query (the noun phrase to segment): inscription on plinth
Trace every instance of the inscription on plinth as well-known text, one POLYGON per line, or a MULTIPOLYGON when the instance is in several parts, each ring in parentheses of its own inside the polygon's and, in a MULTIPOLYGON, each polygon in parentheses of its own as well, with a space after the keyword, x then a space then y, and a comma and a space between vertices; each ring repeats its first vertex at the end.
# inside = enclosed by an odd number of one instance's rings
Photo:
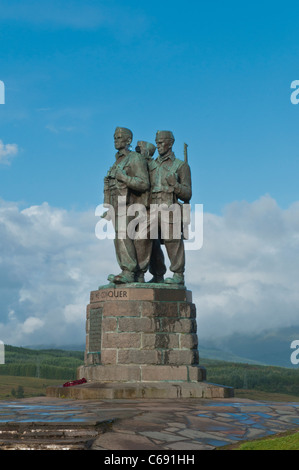
POLYGON ((91 293, 91 302, 102 301, 104 301, 116 299, 129 299, 128 291, 127 290, 113 289, 102 289, 104 290, 95 291, 91 293))
POLYGON ((89 336, 88 353, 99 353, 101 350, 102 325, 102 309, 90 309, 89 316, 89 336))
POLYGON ((90 302, 92 303, 104 301, 123 300, 143 300, 166 301, 183 301, 192 302, 192 293, 184 288, 162 287, 157 288, 145 287, 140 287, 140 283, 138 287, 123 287, 119 288, 115 287, 106 287, 90 293, 90 302))

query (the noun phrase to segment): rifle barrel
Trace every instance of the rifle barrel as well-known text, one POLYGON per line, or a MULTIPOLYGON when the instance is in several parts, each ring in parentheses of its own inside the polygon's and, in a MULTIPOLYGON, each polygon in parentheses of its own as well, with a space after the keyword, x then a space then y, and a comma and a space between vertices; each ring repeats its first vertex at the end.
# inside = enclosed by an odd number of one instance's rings
POLYGON ((187 152, 188 144, 186 143, 184 143, 184 160, 187 164, 188 160, 188 156, 187 152))

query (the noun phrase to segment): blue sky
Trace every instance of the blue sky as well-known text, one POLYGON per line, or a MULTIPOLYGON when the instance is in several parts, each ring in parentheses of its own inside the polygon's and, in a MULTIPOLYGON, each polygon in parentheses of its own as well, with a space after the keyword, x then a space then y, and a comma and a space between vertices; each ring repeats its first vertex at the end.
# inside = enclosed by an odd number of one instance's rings
POLYGON ((95 209, 103 200, 103 178, 114 160, 113 132, 116 126, 130 127, 134 135, 133 146, 139 139, 154 142, 157 129, 172 130, 176 139, 174 150, 177 157, 183 158, 183 144, 187 141, 193 182, 192 204, 204 204, 204 246, 200 251, 187 253, 186 281, 198 306, 200 334, 207 339, 222 334, 252 332, 295 325, 299 336, 298 322, 299 288, 298 284, 299 228, 298 176, 299 172, 299 106, 290 102, 292 80, 299 80, 299 53, 298 2, 240 1, 197 1, 43 0, 0 0, 0 78, 5 84, 5 104, 0 107, 0 340, 10 344, 84 343, 85 308, 91 290, 106 282, 106 275, 119 270, 111 241, 98 241, 94 233, 96 222, 95 209))
POLYGON ((101 202, 103 177, 114 156, 112 134, 117 125, 130 127, 134 134, 134 145, 138 139, 153 140, 157 129, 172 129, 176 138, 175 153, 182 158, 184 140, 189 144, 189 156, 193 174, 194 190, 193 203, 203 203, 206 210, 220 213, 224 206, 234 200, 254 201, 264 194, 270 194, 283 208, 298 199, 299 108, 290 103, 290 82, 299 78, 297 62, 299 43, 296 15, 299 7, 295 2, 254 1, 247 4, 237 1, 190 1, 186 3, 178 1, 74 1, 0 0, 0 78, 6 85, 6 104, 0 107, 1 141, 18 145, 18 154, 9 165, 0 165, 0 195, 4 200, 22 201, 26 204, 39 204, 45 201, 57 207, 89 208, 101 202))

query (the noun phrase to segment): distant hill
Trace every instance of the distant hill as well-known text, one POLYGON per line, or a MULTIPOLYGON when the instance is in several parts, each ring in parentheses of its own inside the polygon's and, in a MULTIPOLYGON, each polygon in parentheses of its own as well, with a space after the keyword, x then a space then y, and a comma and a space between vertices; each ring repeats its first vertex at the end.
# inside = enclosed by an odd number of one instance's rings
POLYGON ((295 366, 290 362, 290 357, 293 350, 290 347, 292 340, 299 340, 299 326, 265 331, 254 335, 236 334, 221 338, 216 341, 203 342, 200 346, 200 355, 203 357, 226 360, 235 360, 242 362, 254 363, 279 366, 299 369, 299 365, 295 366))
MULTIPOLYGON (((270 365, 293 368, 299 368, 299 366, 293 365, 290 360, 291 352, 290 345, 293 340, 299 340, 299 326, 293 326, 279 329, 272 329, 254 334, 235 334, 220 338, 216 340, 212 338, 202 341, 199 333, 199 351, 200 357, 228 361, 252 364, 261 364, 270 365)), ((59 349, 63 350, 84 351, 86 346, 82 344, 59 345, 40 345, 26 346, 30 349, 40 350, 59 349)))
POLYGON ((85 351, 85 344, 66 344, 60 345, 62 344, 57 344, 51 343, 53 344, 44 344, 30 345, 26 345, 23 347, 27 349, 38 350, 54 350, 73 351, 85 351))
MULTIPOLYGON (((255 334, 248 335, 244 334, 235 334, 217 339, 217 340, 212 339, 202 341, 199 334, 199 351, 200 357, 242 363, 271 365, 292 368, 299 368, 299 366, 293 365, 290 360, 291 352, 290 345, 293 340, 299 340, 299 326, 265 331, 255 334)), ((28 346, 28 348, 38 350, 61 349, 65 350, 84 351, 86 345, 78 344, 71 345, 40 345, 28 346)))
POLYGON ((200 358, 206 359, 210 359, 218 361, 232 362, 237 363, 256 364, 265 365, 261 362, 257 361, 247 358, 239 356, 230 352, 215 348, 211 348, 203 347, 199 346, 199 354, 200 358))

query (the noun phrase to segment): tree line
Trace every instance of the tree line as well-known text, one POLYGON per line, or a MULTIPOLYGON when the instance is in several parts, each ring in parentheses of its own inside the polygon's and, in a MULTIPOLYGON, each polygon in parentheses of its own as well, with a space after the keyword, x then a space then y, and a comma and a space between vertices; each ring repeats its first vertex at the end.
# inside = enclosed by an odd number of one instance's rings
POLYGON ((34 350, 32 349, 5 345, 5 364, 0 365, 0 375, 5 375, 29 377, 34 377, 50 379, 67 379, 72 380, 76 378, 76 371, 79 366, 83 364, 84 360, 84 351, 68 351, 52 349, 34 350))
POLYGON ((288 368, 272 366, 266 366, 236 363, 232 363, 206 359, 203 358, 200 362, 207 369, 207 381, 233 387, 236 389, 250 389, 274 393, 282 393, 299 396, 299 369, 288 368))
MULTIPOLYGON (((211 359, 201 358, 199 363, 207 369, 207 381, 223 385, 230 386, 236 389, 251 389, 268 392, 277 393, 284 393, 299 396, 299 369, 271 366, 266 366, 229 362, 211 359)), ((77 368, 84 363, 84 351, 68 351, 52 349, 46 350, 34 350, 27 348, 20 348, 12 346, 5 346, 5 364, 0 366, 0 375, 5 375, 31 377, 36 377, 48 379, 71 380, 75 380, 77 368)))

